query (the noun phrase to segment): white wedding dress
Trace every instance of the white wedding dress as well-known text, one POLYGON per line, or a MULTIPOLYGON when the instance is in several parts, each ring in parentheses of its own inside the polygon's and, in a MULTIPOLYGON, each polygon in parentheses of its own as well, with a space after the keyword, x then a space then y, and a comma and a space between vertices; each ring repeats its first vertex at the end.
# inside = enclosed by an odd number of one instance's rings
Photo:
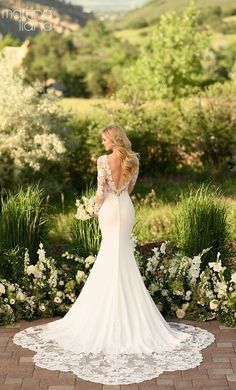
POLYGON ((32 359, 37 366, 51 370, 71 371, 80 378, 104 384, 131 384, 157 377, 164 371, 185 370, 199 365, 202 360, 201 350, 213 342, 215 336, 204 329, 174 322, 167 323, 159 311, 146 288, 135 259, 131 236, 135 218, 134 208, 127 188, 133 188, 138 175, 138 168, 131 179, 124 183, 121 188, 117 190, 108 161, 107 155, 98 157, 98 184, 96 196, 96 206, 99 211, 98 219, 102 234, 102 242, 95 262, 87 280, 77 299, 63 318, 52 322, 27 328, 15 334, 13 339, 14 343, 37 352, 32 359))

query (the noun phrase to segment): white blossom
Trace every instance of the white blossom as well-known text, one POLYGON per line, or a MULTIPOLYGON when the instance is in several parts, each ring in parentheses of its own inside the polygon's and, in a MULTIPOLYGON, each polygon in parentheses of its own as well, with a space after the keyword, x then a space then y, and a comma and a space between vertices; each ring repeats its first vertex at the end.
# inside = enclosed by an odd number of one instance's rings
POLYGON ((214 298, 211 302, 210 300, 210 309, 213 310, 217 310, 217 309, 219 305, 219 301, 215 299, 214 298))
POLYGON ((20 301, 24 301, 26 297, 26 295, 21 291, 19 291, 16 295, 16 299, 20 301))
POLYGON ((76 280, 78 284, 82 283, 80 282, 84 280, 85 275, 84 271, 82 271, 78 270, 76 276, 76 280))
POLYGON ((185 314, 185 310, 179 308, 179 309, 176 310, 176 314, 177 318, 182 319, 180 318, 184 318, 186 313, 185 314))

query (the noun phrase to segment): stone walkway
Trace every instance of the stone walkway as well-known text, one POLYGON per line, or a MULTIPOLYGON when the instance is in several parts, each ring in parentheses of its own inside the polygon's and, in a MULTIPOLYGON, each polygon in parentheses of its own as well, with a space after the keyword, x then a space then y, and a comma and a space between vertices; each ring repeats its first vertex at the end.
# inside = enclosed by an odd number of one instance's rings
POLYGON ((80 379, 70 372, 51 371, 37 367, 32 361, 32 356, 36 353, 16 345, 12 342, 12 338, 15 333, 27 327, 56 320, 61 317, 54 317, 54 318, 38 320, 31 322, 21 321, 11 326, 4 326, 0 327, 0 390, 13 390, 17 389, 24 390, 130 390, 176 390, 180 389, 191 390, 204 390, 208 389, 221 390, 236 390, 236 329, 228 328, 215 321, 200 323, 181 320, 183 322, 204 328, 215 334, 216 340, 209 347, 202 351, 203 355, 203 361, 200 366, 194 369, 164 373, 157 378, 137 384, 116 386, 105 385, 94 383, 80 379))

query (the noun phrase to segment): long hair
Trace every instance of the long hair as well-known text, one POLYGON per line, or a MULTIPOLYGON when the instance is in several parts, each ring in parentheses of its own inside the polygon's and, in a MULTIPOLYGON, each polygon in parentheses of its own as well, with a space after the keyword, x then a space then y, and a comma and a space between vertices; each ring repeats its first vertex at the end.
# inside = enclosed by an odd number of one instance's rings
POLYGON ((140 157, 139 153, 132 151, 131 148, 132 146, 130 141, 126 134, 125 130, 121 126, 114 124, 112 124, 103 129, 102 134, 106 134, 107 138, 111 140, 114 146, 121 161, 121 165, 123 176, 127 179, 132 176, 136 169, 139 165, 139 161, 140 157))

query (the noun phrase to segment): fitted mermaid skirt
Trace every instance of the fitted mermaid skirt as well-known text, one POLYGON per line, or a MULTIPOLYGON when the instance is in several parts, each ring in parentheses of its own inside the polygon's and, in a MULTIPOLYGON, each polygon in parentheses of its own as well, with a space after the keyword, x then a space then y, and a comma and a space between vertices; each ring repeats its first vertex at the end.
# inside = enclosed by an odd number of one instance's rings
POLYGON ((14 343, 37 352, 32 359, 37 366, 52 370, 71 371, 80 378, 104 384, 125 384, 141 382, 158 376, 164 371, 168 371, 188 369, 199 365, 202 360, 201 349, 205 348, 214 340, 214 336, 207 331, 193 326, 171 322, 167 323, 159 311, 146 288, 135 259, 131 235, 135 219, 135 214, 133 204, 127 191, 123 191, 119 196, 111 192, 107 194, 99 212, 99 224, 102 235, 101 245, 96 260, 84 286, 77 299, 63 318, 49 323, 27 328, 17 333, 13 339, 14 343))

